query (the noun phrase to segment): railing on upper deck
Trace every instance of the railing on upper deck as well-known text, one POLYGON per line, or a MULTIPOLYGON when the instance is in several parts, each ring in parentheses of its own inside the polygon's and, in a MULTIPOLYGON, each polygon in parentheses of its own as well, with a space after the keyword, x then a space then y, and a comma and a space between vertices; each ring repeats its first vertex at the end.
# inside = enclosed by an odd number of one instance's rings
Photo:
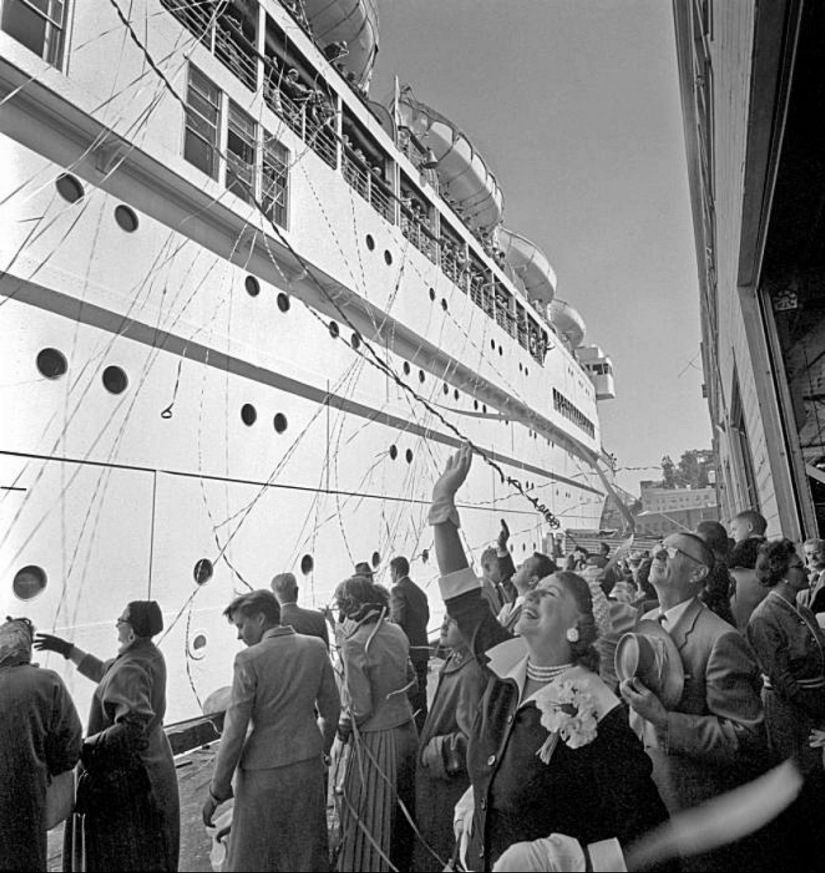
POLYGON ((454 243, 450 240, 442 239, 440 242, 440 267, 445 276, 456 284, 462 291, 466 293, 467 287, 467 265, 466 258, 459 258, 453 247, 454 243))
POLYGON ((415 215, 409 207, 402 203, 401 208, 401 227, 402 233, 415 247, 429 258, 433 263, 437 263, 438 244, 434 233, 426 223, 415 215))

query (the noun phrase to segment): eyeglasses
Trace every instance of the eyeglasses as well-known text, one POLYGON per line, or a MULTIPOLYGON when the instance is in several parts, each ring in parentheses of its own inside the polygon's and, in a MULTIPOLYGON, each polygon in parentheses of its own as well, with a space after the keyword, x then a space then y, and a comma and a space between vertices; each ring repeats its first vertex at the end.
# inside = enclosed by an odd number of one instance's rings
POLYGON ((685 551, 673 545, 667 546, 662 545, 655 555, 657 558, 665 554, 666 554, 669 560, 674 560, 678 553, 697 563, 704 565, 704 561, 691 555, 685 551))

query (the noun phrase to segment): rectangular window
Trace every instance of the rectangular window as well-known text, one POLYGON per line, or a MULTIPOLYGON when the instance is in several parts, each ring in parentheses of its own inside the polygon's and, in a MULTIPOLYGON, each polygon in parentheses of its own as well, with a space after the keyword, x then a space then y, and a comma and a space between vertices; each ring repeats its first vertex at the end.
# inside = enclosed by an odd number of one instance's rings
POLYGON ((65 29, 65 7, 62 0, 0 0, 3 15, 0 19, 0 29, 19 42, 50 64, 60 66, 62 58, 65 29))
POLYGON ((288 204, 288 184, 289 152, 282 144, 265 131, 264 136, 264 146, 262 170, 262 202, 265 213, 275 223, 282 227, 287 228, 288 204))
POLYGON ((234 103, 230 102, 229 108, 227 150, 226 188, 248 202, 252 202, 255 192, 256 138, 256 123, 234 103))
POLYGON ((195 67, 190 66, 187 99, 186 126, 184 148, 184 158, 214 179, 218 179, 218 168, 221 91, 195 67))

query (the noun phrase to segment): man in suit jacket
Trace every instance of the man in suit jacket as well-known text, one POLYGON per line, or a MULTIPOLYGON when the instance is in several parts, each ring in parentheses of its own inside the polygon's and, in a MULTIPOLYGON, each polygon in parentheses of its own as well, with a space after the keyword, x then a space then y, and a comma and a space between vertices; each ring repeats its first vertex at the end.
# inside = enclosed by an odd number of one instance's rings
MULTIPOLYGON (((765 765, 766 748, 758 666, 746 641, 733 627, 710 611, 698 598, 703 582, 715 562, 710 548, 694 534, 678 532, 668 536, 654 556, 649 578, 659 597, 659 607, 642 616, 646 619, 659 621, 675 642, 683 663, 685 678, 681 701, 669 712, 657 696, 636 678, 621 683, 621 693, 631 708, 630 720, 653 763, 653 778, 670 813, 689 808, 755 777, 765 765)), ((683 860, 683 870, 728 870, 737 856, 722 850, 710 854, 683 860)))
POLYGON ((806 561, 808 566, 810 579, 810 587, 799 592, 796 599, 799 604, 808 608, 815 614, 825 612, 825 540, 817 538, 807 539, 803 546, 806 561))
POLYGON ((401 626, 407 636, 410 646, 410 659, 415 669, 418 685, 417 691, 409 696, 415 713, 415 720, 420 733, 427 714, 427 675, 430 653, 427 636, 427 626, 429 619, 429 611, 427 597, 423 590, 409 578, 409 564, 406 558, 399 556, 390 561, 392 585, 390 592, 390 616, 392 621, 401 626))
POLYGON ((316 610, 301 608, 297 603, 299 588, 295 576, 291 573, 282 573, 277 575, 272 579, 271 586, 280 606, 280 623, 284 626, 292 626, 296 633, 321 638, 329 650, 328 628, 326 621, 322 613, 316 610))
POLYGON ((281 627, 279 604, 270 590, 256 590, 234 599, 224 612, 247 647, 235 657, 232 691, 208 797, 203 806, 203 822, 209 826, 218 805, 235 794, 228 864, 229 871, 260 870, 321 870, 328 866, 324 755, 330 752, 340 713, 340 698, 328 654, 320 640, 295 633, 291 627, 281 627))

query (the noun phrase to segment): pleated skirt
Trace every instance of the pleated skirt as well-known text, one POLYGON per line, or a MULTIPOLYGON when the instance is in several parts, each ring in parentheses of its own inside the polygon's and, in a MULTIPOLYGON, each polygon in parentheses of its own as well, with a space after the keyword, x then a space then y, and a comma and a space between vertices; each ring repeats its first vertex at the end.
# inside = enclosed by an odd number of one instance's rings
POLYGON ((260 770, 237 769, 234 784, 235 799, 227 869, 231 871, 329 871, 329 862, 323 762, 317 758, 282 767, 260 770))
POLYGON ((383 731, 363 732, 350 738, 351 749, 344 781, 342 801, 342 843, 337 866, 339 873, 374 873, 391 870, 391 865, 400 871, 410 870, 414 843, 414 832, 398 801, 402 803, 414 821, 415 774, 417 747, 417 731, 412 721, 401 726, 383 731))

